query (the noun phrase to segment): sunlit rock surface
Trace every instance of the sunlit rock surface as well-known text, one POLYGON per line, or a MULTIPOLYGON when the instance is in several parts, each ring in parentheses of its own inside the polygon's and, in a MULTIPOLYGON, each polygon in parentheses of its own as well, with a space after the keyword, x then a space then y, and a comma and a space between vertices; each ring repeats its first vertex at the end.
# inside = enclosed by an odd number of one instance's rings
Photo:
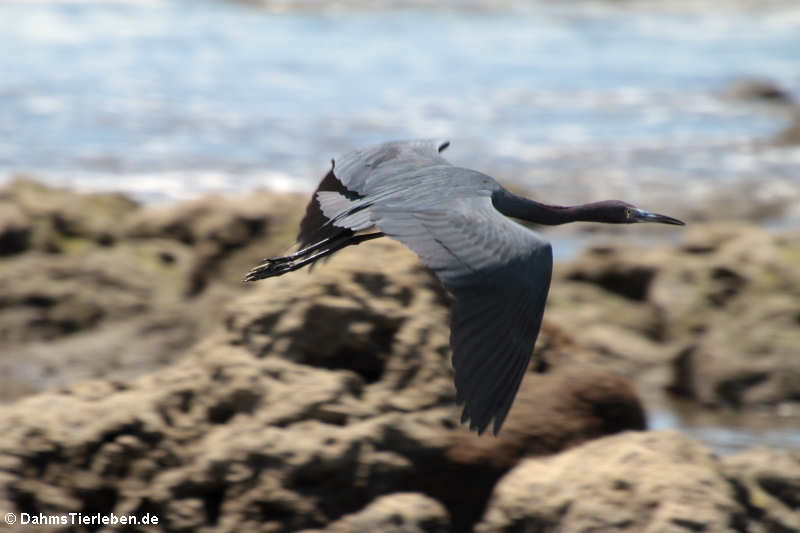
POLYGON ((745 531, 797 531, 800 526, 800 515, 796 514, 797 477, 800 473, 800 455, 788 452, 773 453, 755 452, 720 460, 702 445, 674 431, 628 433, 595 441, 551 457, 527 459, 499 481, 492 496, 485 516, 475 529, 479 532, 532 531, 548 532, 567 531, 579 533, 593 531, 697 531, 720 532, 745 531), (780 461, 781 471, 769 465, 774 461, 780 461), (759 475, 763 485, 758 486, 759 475))

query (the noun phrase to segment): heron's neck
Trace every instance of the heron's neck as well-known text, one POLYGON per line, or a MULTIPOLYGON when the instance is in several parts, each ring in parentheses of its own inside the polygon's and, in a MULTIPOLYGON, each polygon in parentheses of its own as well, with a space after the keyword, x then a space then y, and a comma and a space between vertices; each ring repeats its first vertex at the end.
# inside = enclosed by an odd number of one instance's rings
POLYGON ((578 221, 593 221, 600 222, 604 221, 598 208, 599 204, 594 203, 571 206, 561 206, 544 204, 518 196, 506 190, 500 190, 493 193, 492 200, 496 209, 507 216, 545 225, 558 225, 578 221))

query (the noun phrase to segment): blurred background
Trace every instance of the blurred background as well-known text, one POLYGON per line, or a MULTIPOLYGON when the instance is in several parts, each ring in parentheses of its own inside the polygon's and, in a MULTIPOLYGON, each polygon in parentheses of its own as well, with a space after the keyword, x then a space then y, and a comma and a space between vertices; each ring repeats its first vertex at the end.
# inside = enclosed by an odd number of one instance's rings
POLYGON ((800 89, 800 7, 796 1, 522 2, 483 0, 291 1, 235 2, 213 1, 54 1, 0 2, 0 151, 1 179, 23 171, 53 184, 132 192, 139 200, 158 201, 191 196, 210 190, 239 191, 259 187, 308 191, 326 170, 330 158, 352 148, 390 139, 444 137, 454 141, 447 156, 454 162, 480 169, 554 203, 614 197, 653 207, 676 202, 685 211, 713 206, 724 212, 702 216, 745 215, 765 220, 788 216, 800 189, 798 135, 780 137, 796 118, 792 105, 800 89))
MULTIPOLYGON (((149 204, 196 197, 209 191, 241 192, 256 189, 309 192, 327 168, 330 158, 353 148, 392 139, 436 137, 451 138, 450 161, 490 173, 508 185, 552 204, 618 198, 689 220, 748 219, 768 228, 794 227, 800 219, 800 130, 800 5, 795 1, 523 2, 480 0, 359 2, 353 1, 42 1, 0 2, 0 157, 0 181, 24 174, 46 183, 86 191, 121 191, 149 204)), ((557 259, 569 259, 585 245, 585 239, 555 232, 557 259)))
MULTIPOLYGON (((307 193, 313 188, 335 156, 353 148, 394 139, 432 137, 452 139, 447 157, 454 163, 486 171, 507 185, 546 202, 567 204, 614 197, 691 221, 745 219, 772 230, 799 226, 800 216, 800 5, 794 1, 631 1, 517 2, 497 0, 267 1, 246 2, 157 0, 135 1, 0 1, 0 118, 0 178, 4 183, 23 175, 51 185, 86 191, 121 191, 146 204, 161 204, 214 192, 243 192, 258 189, 307 193)), ((550 232, 559 261, 575 257, 596 235, 581 235, 574 227, 550 232)), ((681 233, 648 230, 625 234, 641 244, 680 239, 681 233)), ((655 422, 665 426, 681 424, 665 410, 655 422)))
POLYGON ((742 531, 800 531, 800 77, 800 2, 740 0, 588 1, 420 0, 118 0, 0 0, 0 511, 156 513, 167 531, 290 531, 327 526, 356 512, 379 517, 359 530, 386 531, 398 510, 412 523, 443 525, 437 531, 504 530, 494 521, 526 509, 536 530, 596 531, 601 521, 620 531, 735 528, 742 531), (565 204, 614 198, 688 221, 687 228, 580 224, 542 229, 553 243, 557 262, 535 360, 500 437, 476 437, 459 425, 449 360, 448 297, 411 252, 385 238, 338 255, 316 271, 244 285, 241 276, 263 258, 287 251, 308 197, 334 157, 352 149, 392 139, 450 138, 449 161, 488 173, 514 190, 548 203, 565 204), (553 454, 598 437, 646 425, 654 432, 628 433, 558 454, 551 462, 519 461, 522 456, 553 454), (503 475, 544 488, 504 492, 503 475), (556 462, 575 457, 572 479, 556 462))

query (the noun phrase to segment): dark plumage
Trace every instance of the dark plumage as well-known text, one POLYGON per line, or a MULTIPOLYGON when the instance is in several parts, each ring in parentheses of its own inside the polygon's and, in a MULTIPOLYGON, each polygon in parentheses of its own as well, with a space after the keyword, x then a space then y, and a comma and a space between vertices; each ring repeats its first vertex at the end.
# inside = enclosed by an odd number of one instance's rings
POLYGON ((246 275, 246 282, 276 276, 301 268, 344 247, 384 236, 396 239, 415 251, 423 262, 431 268, 455 298, 451 316, 451 347, 458 403, 464 403, 462 422, 470 419, 470 428, 482 433, 493 419, 495 434, 500 430, 527 368, 541 324, 552 271, 551 245, 534 232, 506 217, 514 217, 536 223, 552 225, 575 221, 591 221, 613 223, 654 222, 683 225, 676 219, 644 211, 618 200, 566 207, 546 205, 512 194, 488 175, 451 165, 440 154, 450 143, 422 140, 388 143, 348 153, 334 162, 311 198, 298 234, 299 252, 267 260, 246 275))

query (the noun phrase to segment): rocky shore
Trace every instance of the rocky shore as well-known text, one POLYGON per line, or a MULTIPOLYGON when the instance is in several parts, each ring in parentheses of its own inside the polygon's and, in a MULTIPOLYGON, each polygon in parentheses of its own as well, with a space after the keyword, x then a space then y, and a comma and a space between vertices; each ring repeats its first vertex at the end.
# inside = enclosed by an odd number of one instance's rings
MULTIPOLYGON (((449 363, 448 295, 410 251, 385 238, 342 252, 314 270, 248 285, 240 284, 241 275, 260 258, 286 250, 304 206, 304 197, 257 192, 243 197, 210 197, 177 205, 143 206, 117 194, 79 194, 20 179, 0 189, 0 445, 0 511, 22 514, 107 513, 159 516, 159 525, 125 529, 129 531, 398 531, 753 531, 800 531, 800 451, 758 447, 720 458, 702 443, 676 431, 647 431, 647 406, 653 393, 676 395, 702 410, 782 413, 800 418, 800 232, 769 233, 756 226, 725 223, 692 224, 680 244, 641 248, 612 243, 594 246, 569 263, 557 266, 538 351, 539 364, 528 373, 500 437, 478 437, 459 426, 449 363)), ((53 531, 53 527, 16 526, 18 531, 53 531)))

